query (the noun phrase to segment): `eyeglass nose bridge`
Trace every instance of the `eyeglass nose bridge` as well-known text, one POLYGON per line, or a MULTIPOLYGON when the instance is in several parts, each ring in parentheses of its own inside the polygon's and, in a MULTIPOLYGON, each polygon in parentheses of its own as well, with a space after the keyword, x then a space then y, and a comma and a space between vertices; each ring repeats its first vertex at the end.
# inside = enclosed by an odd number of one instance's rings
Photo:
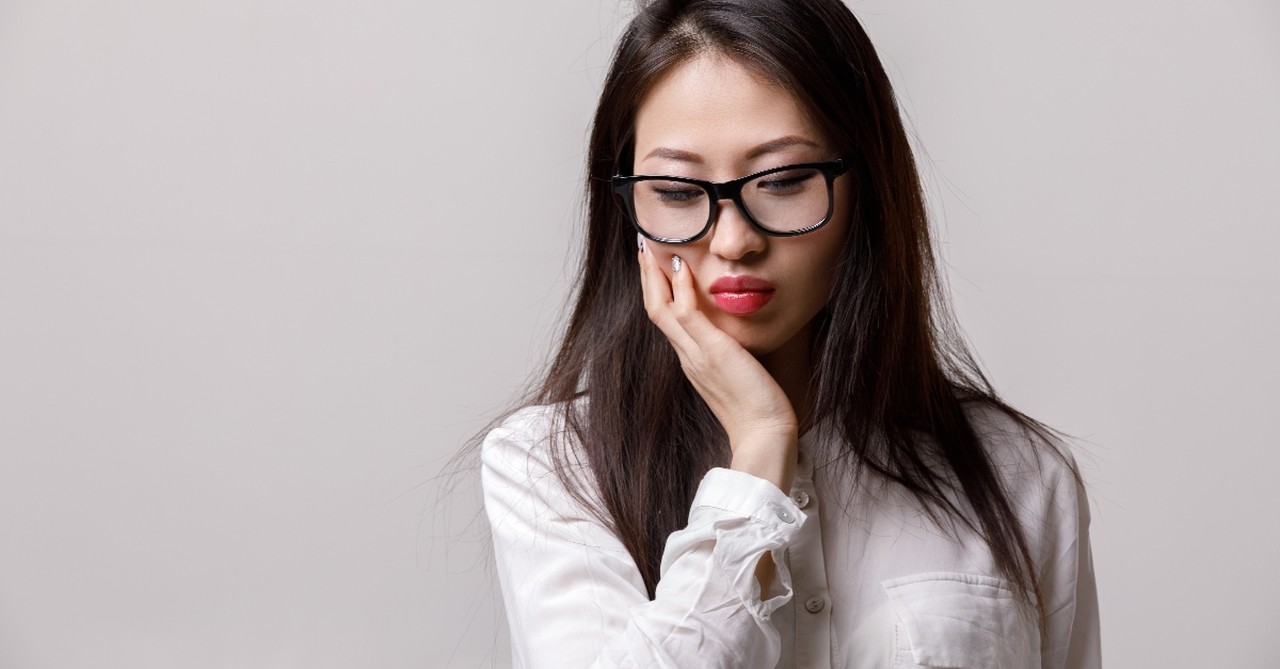
POLYGON ((732 201, 741 215, 753 228, 762 229, 748 211, 741 195, 742 187, 754 177, 749 176, 743 178, 721 183, 706 183, 705 186, 711 196, 709 218, 708 224, 714 223, 718 218, 720 211, 720 202, 724 200, 732 201))

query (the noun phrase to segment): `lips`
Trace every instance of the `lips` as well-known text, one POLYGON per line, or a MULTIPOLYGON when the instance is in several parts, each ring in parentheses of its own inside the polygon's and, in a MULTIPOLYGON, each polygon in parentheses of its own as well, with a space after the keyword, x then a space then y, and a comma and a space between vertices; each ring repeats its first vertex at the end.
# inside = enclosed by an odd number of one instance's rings
POLYGON ((741 275, 737 276, 722 276, 709 286, 714 303, 723 311, 735 315, 747 315, 755 312, 764 307, 774 295, 775 287, 769 281, 750 276, 741 275))

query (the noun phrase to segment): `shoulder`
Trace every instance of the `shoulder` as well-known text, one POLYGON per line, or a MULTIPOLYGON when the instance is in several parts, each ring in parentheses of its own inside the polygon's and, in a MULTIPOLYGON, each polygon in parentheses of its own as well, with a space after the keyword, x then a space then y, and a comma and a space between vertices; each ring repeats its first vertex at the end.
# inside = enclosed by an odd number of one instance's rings
POLYGON ((1052 487, 1063 482, 1077 483, 1080 479, 1079 470, 1070 444, 1057 432, 1033 421, 1024 422, 1000 407, 986 402, 970 402, 965 405, 965 411, 996 473, 1012 492, 1019 489, 1052 487))
POLYGON ((966 409, 993 469, 1001 484, 1032 545, 1044 548, 1067 539, 1085 530, 1089 523, 1089 511, 1085 488, 1070 443, 1056 432, 1040 424, 1023 422, 1000 407, 985 403, 974 403, 966 409))
POLYGON ((513 412, 500 421, 487 434, 483 443, 483 450, 487 452, 518 444, 529 446, 549 441, 553 433, 562 430, 564 410, 564 404, 526 406, 513 412))
POLYGON ((1071 543, 1088 530, 1089 512, 1085 488, 1070 443, 1054 431, 1036 423, 1027 424, 997 406, 975 403, 965 408, 981 442, 1029 541, 1032 550, 1040 560, 1047 560, 1066 543, 1071 543))
POLYGON ((526 406, 511 413, 488 432, 483 441, 481 448, 482 465, 487 469, 509 470, 518 467, 528 467, 538 463, 550 466, 553 447, 567 435, 566 422, 566 406, 561 404, 526 406))
POLYGON ((518 489, 527 492, 557 488, 562 492, 564 481, 572 481, 577 488, 588 477, 585 460, 569 422, 571 412, 579 410, 579 402, 527 406, 510 414, 489 431, 481 444, 481 479, 487 495, 501 489, 518 489))

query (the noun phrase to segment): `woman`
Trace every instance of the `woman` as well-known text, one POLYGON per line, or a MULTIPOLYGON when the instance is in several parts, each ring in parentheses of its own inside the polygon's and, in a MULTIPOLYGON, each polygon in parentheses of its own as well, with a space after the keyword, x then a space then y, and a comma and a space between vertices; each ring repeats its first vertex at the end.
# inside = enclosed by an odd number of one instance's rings
POLYGON ((826 667, 1094 667, 1099 665, 1096 597, 1087 536, 1087 503, 1073 462, 1048 429, 1001 402, 977 368, 939 299, 918 176, 886 76, 864 31, 838 0, 697 0, 645 4, 620 41, 597 109, 589 150, 587 250, 575 307, 558 354, 531 402, 487 435, 482 453, 485 496, 510 626, 515 666, 826 667))

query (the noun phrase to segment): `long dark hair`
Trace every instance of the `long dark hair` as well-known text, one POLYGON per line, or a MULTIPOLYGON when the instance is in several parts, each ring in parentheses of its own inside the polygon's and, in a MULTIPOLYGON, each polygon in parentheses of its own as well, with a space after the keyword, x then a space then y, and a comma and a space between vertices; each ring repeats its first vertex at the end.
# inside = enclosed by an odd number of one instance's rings
POLYGON ((635 560, 651 598, 659 578, 660 559, 667 537, 685 524, 696 486, 708 469, 728 463, 728 443, 722 428, 682 372, 673 348, 645 315, 636 264, 635 237, 610 191, 610 176, 630 170, 635 114, 643 95, 659 76, 699 53, 725 55, 782 85, 807 107, 840 155, 854 161, 851 177, 858 180, 853 218, 829 303, 816 318, 812 354, 815 422, 830 426, 839 438, 844 471, 871 472, 910 491, 933 519, 966 526, 986 539, 998 570, 1038 603, 1039 586, 1025 536, 965 407, 969 404, 987 405, 1015 420, 1042 447, 1056 451, 1048 428, 1004 403, 983 375, 954 323, 936 271, 918 174, 887 76, 863 28, 840 0, 693 0, 645 2, 619 42, 595 115, 588 154, 587 235, 576 300, 561 344, 531 401, 560 407, 565 431, 553 449, 563 482, 615 532, 635 560), (589 464, 596 491, 572 471, 581 457, 589 464))

